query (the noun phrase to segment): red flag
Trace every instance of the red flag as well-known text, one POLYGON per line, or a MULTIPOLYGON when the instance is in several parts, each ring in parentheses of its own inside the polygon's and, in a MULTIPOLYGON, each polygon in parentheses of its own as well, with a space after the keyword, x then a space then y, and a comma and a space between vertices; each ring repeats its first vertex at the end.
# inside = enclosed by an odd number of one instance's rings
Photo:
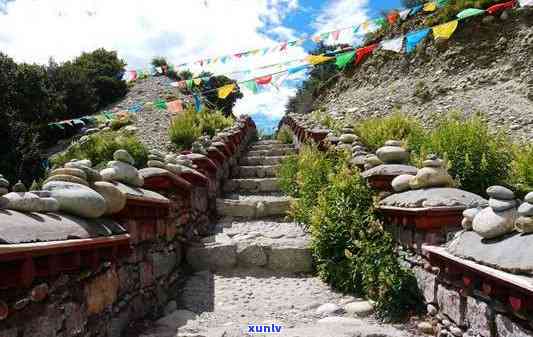
POLYGON ((379 44, 374 44, 369 46, 357 49, 356 54, 356 59, 355 63, 358 64, 361 62, 375 50, 378 45, 379 44))
POLYGON ((174 114, 176 114, 182 111, 183 111, 182 101, 178 99, 179 100, 170 101, 172 102, 167 103, 167 107, 168 111, 174 114))
POLYGON ((137 71, 133 70, 129 73, 131 74, 131 79, 132 81, 137 79, 137 71))
POLYGON ((512 0, 504 3, 494 5, 488 8, 487 11, 489 14, 493 15, 499 12, 507 9, 511 9, 515 6, 516 2, 516 0, 512 0))
POLYGON ((400 14, 396 11, 391 11, 387 16, 388 21, 390 25, 394 25, 398 19, 399 15, 400 14))
POLYGON ((238 53, 233 55, 237 58, 241 58, 242 54, 243 53, 238 53))
POLYGON ((334 41, 338 40, 340 33, 340 31, 338 30, 336 31, 335 31, 331 33, 334 41))
POLYGON ((268 76, 260 77, 255 79, 256 83, 259 85, 265 85, 270 83, 272 79, 272 76, 270 75, 268 76))

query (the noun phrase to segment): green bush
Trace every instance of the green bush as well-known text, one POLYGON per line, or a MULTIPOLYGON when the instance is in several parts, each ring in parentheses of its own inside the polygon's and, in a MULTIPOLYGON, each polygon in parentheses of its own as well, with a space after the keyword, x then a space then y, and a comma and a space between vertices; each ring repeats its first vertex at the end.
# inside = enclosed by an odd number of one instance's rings
POLYGON ((90 159, 95 167, 102 168, 107 161, 113 160, 113 153, 119 149, 124 149, 128 151, 135 160, 136 167, 141 168, 145 167, 148 159, 148 151, 143 144, 139 141, 135 135, 126 134, 119 132, 108 131, 98 133, 88 136, 88 140, 84 142, 77 142, 73 144, 65 151, 55 155, 50 159, 53 166, 58 167, 73 159, 90 159))
POLYGON ((457 113, 451 113, 438 120, 435 128, 428 137, 418 153, 420 160, 430 153, 434 153, 447 160, 450 174, 455 178, 461 188, 474 193, 484 195, 487 187, 503 183, 508 179, 513 153, 511 144, 503 133, 490 133, 488 123, 479 115, 466 118, 457 113))
POLYGON ((292 144, 293 142, 293 140, 292 133, 288 127, 284 125, 277 133, 276 135, 276 139, 281 142, 285 144, 292 144))
POLYGON ((279 169, 277 173, 281 190, 286 194, 292 197, 298 197, 298 185, 296 179, 298 172, 298 164, 299 160, 298 156, 290 156, 282 160, 279 169))
POLYGON ((419 121, 415 117, 410 117, 400 112, 396 112, 387 117, 368 119, 359 123, 355 126, 355 130, 363 142, 370 150, 374 151, 383 146, 387 140, 399 140, 404 141, 409 149, 413 151, 418 151, 422 143, 424 143, 426 136, 426 132, 419 121))
POLYGON ((216 135, 216 132, 230 126, 234 123, 233 119, 229 117, 225 117, 219 112, 206 109, 199 113, 198 113, 191 109, 185 111, 172 119, 169 129, 169 135, 172 142, 180 149, 188 149, 197 138, 205 134, 212 136, 216 135))
POLYGON ((529 192, 533 192, 533 144, 522 144, 513 146, 514 159, 511 165, 510 184, 515 186, 520 196, 521 197, 529 192))

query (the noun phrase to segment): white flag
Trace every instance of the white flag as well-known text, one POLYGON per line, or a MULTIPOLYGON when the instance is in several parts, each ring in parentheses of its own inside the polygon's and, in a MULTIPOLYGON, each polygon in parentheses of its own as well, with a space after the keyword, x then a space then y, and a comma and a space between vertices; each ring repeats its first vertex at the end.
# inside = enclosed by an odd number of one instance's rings
POLYGON ((519 2, 522 7, 529 6, 533 6, 533 0, 519 0, 519 2))
POLYGON ((406 20, 406 19, 410 13, 411 11, 411 9, 406 9, 404 10, 399 12, 399 17, 400 15, 401 20, 406 20))
POLYGON ((382 49, 387 50, 393 51, 398 53, 401 52, 403 44, 404 37, 402 35, 401 37, 389 40, 382 41, 380 45, 382 49))

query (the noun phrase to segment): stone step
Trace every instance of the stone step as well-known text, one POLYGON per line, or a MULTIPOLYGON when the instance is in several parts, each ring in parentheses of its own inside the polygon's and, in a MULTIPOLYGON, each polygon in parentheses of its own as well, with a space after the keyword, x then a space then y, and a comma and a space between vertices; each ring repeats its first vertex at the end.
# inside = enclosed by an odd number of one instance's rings
POLYGON ((280 192, 279 180, 276 178, 240 178, 238 179, 230 179, 224 182, 223 188, 224 192, 230 192, 251 193, 276 192, 280 192))
POLYGON ((187 262, 196 270, 226 271, 236 268, 265 268, 276 272, 299 273, 313 272, 312 254, 307 235, 293 223, 280 224, 275 222, 253 221, 244 222, 226 223, 222 226, 232 226, 228 228, 224 228, 224 232, 204 239, 202 245, 189 247, 186 256, 187 262), (261 226, 266 227, 270 226, 267 232, 262 231, 261 226), (280 231, 274 231, 276 227, 280 231))
POLYGON ((232 170, 232 176, 240 178, 258 178, 275 177, 281 165, 264 165, 262 166, 235 166, 232 170))
POLYGON ((236 194, 234 195, 230 195, 223 199, 217 199, 216 204, 218 214, 222 216, 226 216, 252 218, 260 218, 276 216, 284 216, 289 209, 290 203, 290 198, 285 196, 273 195, 243 195, 236 194))
POLYGON ((267 145, 280 144, 284 144, 281 141, 277 140, 259 140, 249 144, 252 145, 267 145))
POLYGON ((252 157, 263 156, 265 157, 270 156, 280 156, 296 154, 297 152, 298 151, 294 148, 273 148, 275 149, 263 150, 253 150, 246 153, 245 155, 252 157))
POLYGON ((252 145, 248 147, 249 152, 250 151, 263 150, 282 149, 293 149, 296 147, 292 144, 266 144, 262 145, 252 145))
POLYGON ((269 165, 267 166, 273 165, 277 165, 281 163, 283 159, 288 158, 288 156, 281 156, 263 157, 259 156, 255 157, 251 156, 244 156, 244 157, 240 159, 239 164, 245 166, 252 166, 269 165))

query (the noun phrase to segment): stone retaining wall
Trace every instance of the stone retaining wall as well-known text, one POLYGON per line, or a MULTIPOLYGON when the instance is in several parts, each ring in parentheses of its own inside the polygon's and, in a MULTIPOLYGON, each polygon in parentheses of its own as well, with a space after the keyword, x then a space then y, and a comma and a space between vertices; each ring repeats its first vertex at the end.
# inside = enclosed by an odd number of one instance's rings
MULTIPOLYGON (((418 286, 426 304, 428 313, 434 319, 438 321, 436 335, 445 337, 449 336, 466 337, 518 337, 533 336, 533 321, 527 312, 513 310, 512 303, 503 302, 498 300, 499 296, 488 295, 479 289, 483 285, 475 284, 468 284, 469 280, 462 277, 463 273, 446 268, 443 270, 430 260, 422 248, 423 245, 438 245, 447 241, 458 228, 444 228, 439 231, 421 231, 402 221, 393 221, 385 224, 386 229, 392 233, 398 245, 399 258, 406 267, 412 270, 418 282, 418 286)), ((316 142, 316 132, 308 128, 305 124, 287 116, 280 121, 280 127, 286 125, 292 132, 299 145, 306 142, 316 142)), ((505 289, 506 293, 512 294, 514 289, 505 289)), ((318 146, 327 147, 325 143, 321 141, 318 146)), ((497 291, 502 291, 500 287, 497 291)))
MULTIPOLYGON (((69 337, 78 336, 119 337, 132 322, 146 318, 156 318, 162 314, 166 306, 178 296, 182 278, 187 269, 182 258, 188 242, 198 240, 209 232, 209 225, 216 214, 215 196, 219 192, 220 180, 228 176, 230 167, 255 133, 255 125, 249 117, 245 125, 231 141, 234 150, 231 156, 225 156, 224 164, 216 166, 216 170, 202 176, 176 175, 164 170, 159 171, 149 168, 140 171, 146 180, 143 188, 128 188, 126 207, 111 219, 95 221, 120 227, 122 234, 88 238, 83 240, 69 240, 37 243, 0 245, 0 279, 10 275, 15 282, 0 282, 0 337, 69 337), (117 237, 121 239, 121 246, 112 244, 117 237)), ((41 217, 41 214, 32 213, 23 216, 41 217)), ((54 216, 51 212, 45 216, 54 216)))

